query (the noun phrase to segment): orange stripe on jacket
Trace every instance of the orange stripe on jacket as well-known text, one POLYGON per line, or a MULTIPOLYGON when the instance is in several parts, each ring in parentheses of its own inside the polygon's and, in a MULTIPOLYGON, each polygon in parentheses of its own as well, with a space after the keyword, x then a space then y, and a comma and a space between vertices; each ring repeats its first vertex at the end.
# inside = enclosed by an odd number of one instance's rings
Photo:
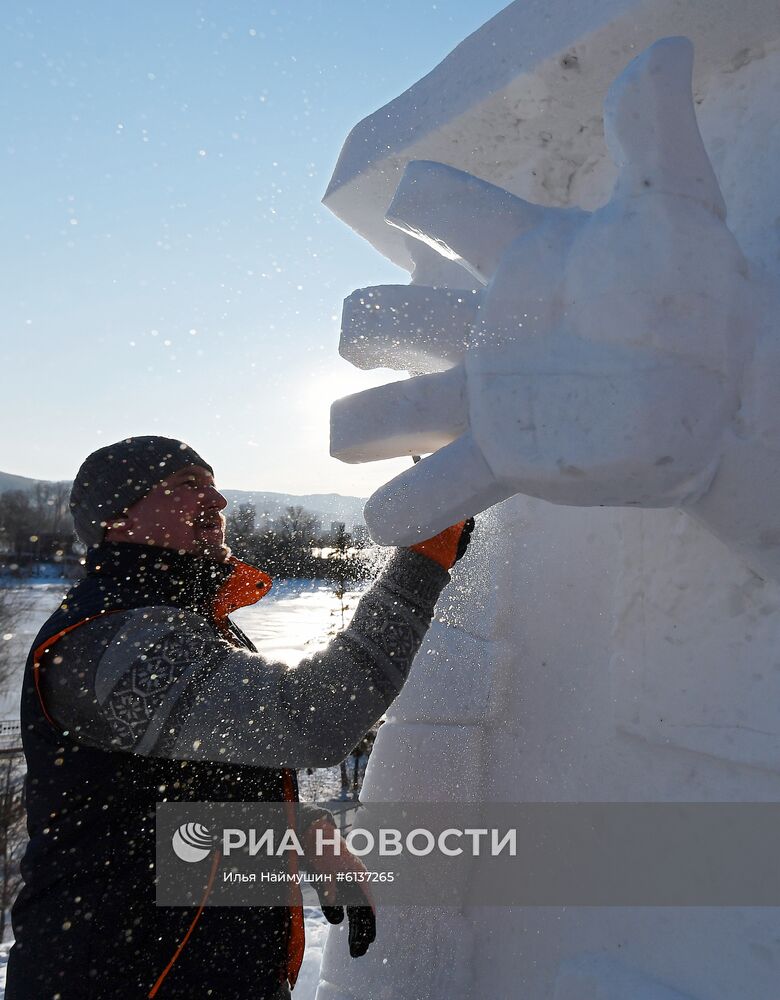
POLYGON ((57 725, 48 712, 45 706, 40 688, 40 660, 53 644, 66 635, 81 626, 109 614, 118 613, 119 609, 111 611, 104 611, 81 620, 65 628, 38 646, 33 653, 33 679, 41 708, 46 719, 55 729, 57 725))
MULTIPOLYGON (((290 987, 294 988, 302 964, 305 947, 305 929, 302 902, 301 888, 293 882, 290 886, 290 894, 291 926, 288 941, 287 974, 290 987)), ((284 791, 288 825, 291 829, 295 830, 295 815, 294 804, 296 800, 291 770, 285 769, 283 773, 284 791)), ((298 862, 297 855, 294 851, 290 853, 290 868, 293 875, 298 874, 298 862)))

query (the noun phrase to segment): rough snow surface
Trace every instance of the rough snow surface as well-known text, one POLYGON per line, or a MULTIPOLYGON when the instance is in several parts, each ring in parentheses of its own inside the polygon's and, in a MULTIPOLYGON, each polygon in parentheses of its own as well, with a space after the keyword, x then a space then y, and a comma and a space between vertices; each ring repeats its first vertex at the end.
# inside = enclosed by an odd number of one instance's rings
MULTIPOLYGON (((430 529, 500 498, 489 486, 510 481, 519 494, 493 509, 499 552, 476 536, 462 571, 471 578, 447 608, 451 618, 484 617, 467 644, 456 628, 432 631, 374 749, 363 795, 389 801, 399 785, 410 799, 436 793, 458 800, 472 785, 488 801, 779 801, 780 589, 780 338, 777 325, 779 193, 777 104, 780 75, 780 5, 762 0, 593 0, 580 4, 517 0, 421 81, 352 130, 326 197, 327 206, 390 258, 413 271, 411 287, 364 288, 346 302, 341 352, 359 367, 383 366, 425 375, 337 403, 335 450, 349 460, 434 452, 369 502, 366 521, 377 538, 403 540, 406 529, 430 529), (695 46, 693 100, 680 101, 683 67, 655 57, 685 48, 669 36, 688 36, 695 46), (503 240, 525 213, 527 232, 507 247, 503 240), (420 746, 432 747, 424 769, 415 760, 420 746), (699 128, 708 162, 693 150, 699 128), (686 280, 701 266, 704 282, 686 280), (647 404, 644 422, 629 419, 647 404)), ((377 997, 467 1000, 488 995, 536 1000, 681 1000, 776 1000, 780 944, 772 908, 516 908, 466 911, 457 924, 431 910, 423 932, 412 911, 385 913, 375 945, 362 962, 352 962, 334 934, 325 950, 319 1000, 377 997)))

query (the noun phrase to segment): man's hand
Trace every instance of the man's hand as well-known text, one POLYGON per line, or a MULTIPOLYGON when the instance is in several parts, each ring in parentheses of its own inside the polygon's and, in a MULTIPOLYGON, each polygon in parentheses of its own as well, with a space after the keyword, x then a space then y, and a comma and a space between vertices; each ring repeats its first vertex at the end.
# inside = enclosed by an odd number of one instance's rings
MULTIPOLYGON (((350 852, 344 840, 330 820, 323 818, 310 825, 306 831, 303 844, 307 866, 313 873, 333 875, 334 883, 313 883, 319 896, 323 914, 330 924, 340 924, 344 916, 344 906, 334 903, 336 873, 365 873, 366 869, 362 862, 350 852), (321 853, 316 853, 317 829, 322 831, 323 841, 339 840, 340 851, 338 855, 331 844, 324 844, 321 853)), ((348 943, 351 957, 359 957, 365 954, 376 935, 375 907, 366 882, 350 883, 350 887, 363 896, 365 903, 346 906, 349 929, 348 943)))
MULTIPOLYGON (((349 929, 348 934, 348 944, 351 957, 360 957, 366 953, 370 944, 376 939, 376 921, 374 911, 370 905, 346 906, 349 929)), ((329 905, 321 902, 322 913, 330 924, 338 924, 342 922, 344 915, 344 907, 340 905, 329 905)))
POLYGON ((349 462, 428 452, 429 456, 376 492, 365 508, 371 535, 381 543, 408 544, 519 492, 561 504, 659 507, 692 504, 707 491, 719 465, 726 433, 739 405, 740 380, 758 330, 747 263, 725 222, 725 206, 697 127, 691 90, 692 46, 686 38, 667 38, 656 43, 634 60, 613 84, 605 103, 605 132, 619 174, 611 201, 595 212, 534 206, 484 181, 440 164, 410 163, 387 215, 389 222, 458 261, 487 285, 478 293, 411 286, 382 286, 357 292, 345 302, 341 354, 361 368, 381 365, 430 372, 336 401, 332 411, 332 454, 349 462))

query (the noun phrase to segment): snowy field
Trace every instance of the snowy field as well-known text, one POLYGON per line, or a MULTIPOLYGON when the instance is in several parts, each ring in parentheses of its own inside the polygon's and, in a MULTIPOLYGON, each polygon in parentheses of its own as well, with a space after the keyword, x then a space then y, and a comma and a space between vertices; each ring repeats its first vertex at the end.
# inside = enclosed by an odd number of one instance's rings
MULTIPOLYGON (((325 583, 318 581, 291 581, 275 584, 269 595, 256 605, 232 616, 265 656, 292 665, 325 646, 333 633, 342 627, 341 603, 325 583)), ((24 586, 13 594, 21 612, 18 630, 10 641, 18 652, 19 671, 0 700, 0 719, 18 718, 18 693, 25 653, 40 626, 59 603, 65 589, 52 582, 24 586)), ((314 1000, 323 950, 329 927, 318 908, 305 907, 306 950, 300 976, 294 994, 295 1000, 314 1000)), ((300 774, 301 798, 323 800, 337 796, 340 786, 339 768, 332 768, 312 775, 300 774)), ((0 1000, 4 997, 5 968, 11 941, 6 941, 0 948, 0 1000)), ((360 593, 350 593, 345 596, 344 622, 349 622, 360 593)))

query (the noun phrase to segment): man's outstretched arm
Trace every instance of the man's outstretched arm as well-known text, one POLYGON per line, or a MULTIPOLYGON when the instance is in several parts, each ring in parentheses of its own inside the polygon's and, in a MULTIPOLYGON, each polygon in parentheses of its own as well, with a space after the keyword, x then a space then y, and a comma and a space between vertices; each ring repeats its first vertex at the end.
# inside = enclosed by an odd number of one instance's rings
POLYGON ((286 767, 327 766, 339 763, 386 710, 401 690, 431 619, 435 603, 449 576, 438 564, 416 553, 401 549, 360 602, 350 625, 324 649, 291 668, 223 643, 211 652, 220 662, 215 669, 201 670, 183 694, 176 712, 180 724, 168 727, 152 752, 188 759, 219 759, 286 767))
POLYGON ((326 766, 339 762, 387 709, 401 689, 433 614, 434 604, 450 576, 439 562, 419 552, 404 549, 397 551, 378 580, 362 598, 350 625, 320 652, 291 668, 217 638, 206 620, 191 612, 161 606, 139 609, 82 627, 56 644, 43 663, 43 692, 50 714, 77 737, 93 745, 152 756, 287 767, 326 766))

